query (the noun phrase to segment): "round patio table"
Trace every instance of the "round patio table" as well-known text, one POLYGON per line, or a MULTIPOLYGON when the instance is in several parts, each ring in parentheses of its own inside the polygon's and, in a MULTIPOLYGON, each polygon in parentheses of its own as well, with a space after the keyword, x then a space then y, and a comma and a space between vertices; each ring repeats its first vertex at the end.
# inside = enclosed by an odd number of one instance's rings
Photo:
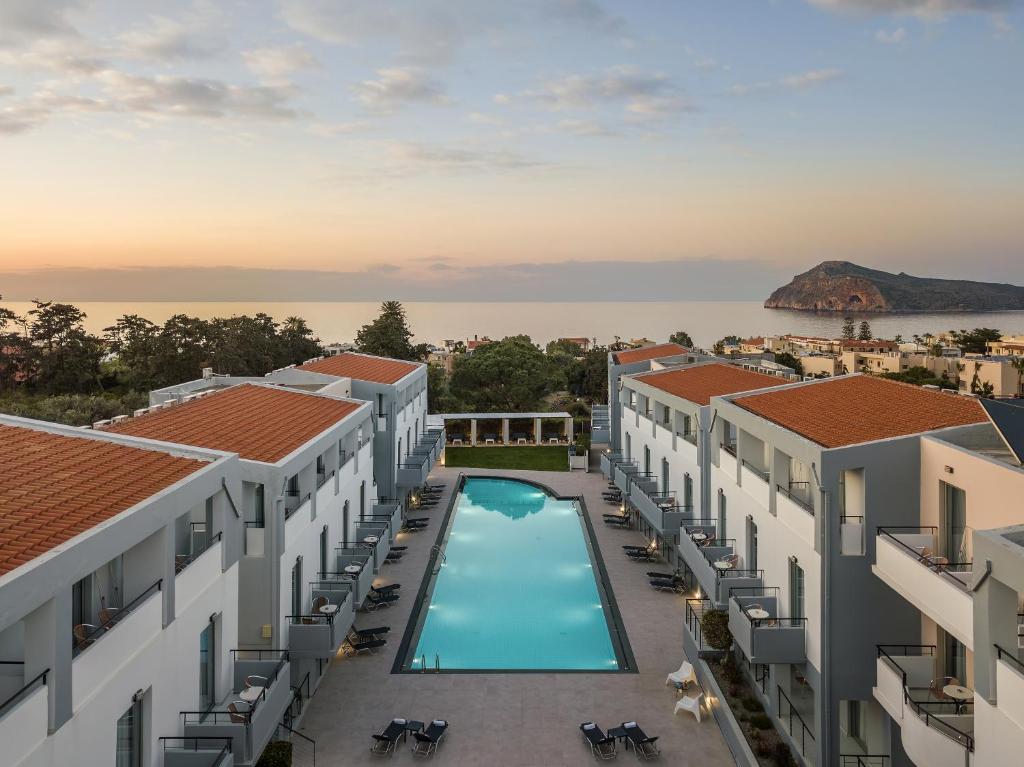
POLYGON ((758 622, 768 619, 770 615, 768 611, 761 608, 754 608, 746 611, 746 613, 751 620, 758 622))
POLYGON ((714 561, 714 567, 718 570, 726 570, 733 569, 733 564, 730 562, 718 561, 714 561))
POLYGON ((361 566, 355 564, 344 566, 344 572, 348 574, 355 575, 359 574, 361 571, 361 566))
POLYGON ((374 535, 369 535, 364 538, 363 541, 368 544, 374 545, 379 541, 379 537, 374 535))
POLYGON ((707 540, 707 534, 700 532, 696 532, 691 534, 691 538, 696 542, 702 542, 707 540))
POLYGON ((962 685, 951 684, 943 686, 942 692, 957 703, 957 712, 960 713, 965 706, 966 703, 974 698, 974 691, 962 685))
POLYGON ((338 605, 329 603, 318 608, 319 612, 326 615, 333 615, 338 611, 339 607, 338 605))

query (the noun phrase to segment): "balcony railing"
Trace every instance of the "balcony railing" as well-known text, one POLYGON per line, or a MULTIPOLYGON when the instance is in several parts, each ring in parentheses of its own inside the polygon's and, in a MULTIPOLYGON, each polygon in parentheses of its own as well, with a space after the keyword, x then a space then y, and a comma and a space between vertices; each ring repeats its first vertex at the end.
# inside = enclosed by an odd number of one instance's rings
POLYGON ((890 755, 868 755, 844 754, 840 756, 839 767, 889 767, 890 763, 890 755))
POLYGON ((311 493, 300 495, 298 491, 287 491, 285 498, 285 520, 289 519, 295 512, 311 499, 311 493))
POLYGON ((788 499, 812 515, 814 514, 813 502, 797 493, 792 488, 804 486, 809 488, 809 482, 789 482, 787 487, 781 484, 776 485, 777 492, 781 494, 788 499))
POLYGON ((175 574, 181 573, 181 572, 217 543, 221 541, 223 536, 223 532, 219 532, 205 540, 205 544, 188 554, 178 555, 175 556, 175 574))
POLYGON ((737 444, 734 442, 724 442, 720 444, 721 449, 733 456, 735 458, 737 455, 737 444))
POLYGON ((757 466, 746 459, 741 459, 741 465, 763 481, 767 483, 770 475, 768 471, 757 466))
POLYGON ((877 645, 877 655, 900 676, 902 688, 903 703, 929 727, 939 732, 970 751, 974 752, 974 737, 951 724, 942 717, 973 716, 973 702, 966 701, 919 699, 922 695, 929 696, 932 691, 926 686, 917 686, 897 659, 901 657, 910 658, 935 655, 935 645, 877 645))
POLYGON ((787 730, 798 748, 800 755, 808 757, 808 747, 813 750, 815 741, 814 733, 808 726, 789 698, 783 690, 781 686, 777 686, 777 709, 779 718, 784 724, 788 723, 787 730))
POLYGON ((97 625, 81 624, 82 631, 78 631, 73 637, 73 655, 77 655, 100 640, 106 634, 113 630, 119 622, 121 622, 152 595, 160 591, 162 587, 162 578, 146 589, 128 604, 120 608, 107 608, 111 614, 106 620, 97 625))
MULTIPOLYGON (((997 653, 997 660, 1007 660, 1022 674, 1024 674, 1024 662, 1018 656, 1019 651, 1013 651, 1007 650, 996 643, 994 647, 997 653)), ((4 709, 0 704, 0 713, 4 709)))
POLYGON ((780 663, 803 663, 806 659, 806 618, 785 618, 780 616, 779 588, 759 586, 734 588, 730 590, 729 620, 730 628, 737 643, 744 655, 753 663, 775 664, 780 663))
MULTIPOLYGON (((35 690, 47 685, 47 676, 51 670, 46 669, 35 677, 6 699, 0 703, 0 720, 10 710, 35 690)), ((24 666, 23 662, 0 662, 3 665, 19 665, 24 666)))
POLYGON ((953 561, 937 552, 937 527, 933 526, 914 527, 910 526, 900 527, 878 527, 878 535, 887 538, 906 553, 916 558, 921 565, 946 578, 961 589, 966 589, 972 574, 973 562, 953 561))
POLYGON ((219 737, 161 737, 160 739, 164 767, 218 767, 226 762, 232 754, 232 739, 219 737))
POLYGON ((707 645, 704 639, 701 623, 701 619, 704 614, 715 609, 712 600, 705 598, 690 598, 686 600, 685 613, 685 622, 686 630, 692 640, 700 656, 709 655, 721 655, 722 651, 716 650, 707 645))

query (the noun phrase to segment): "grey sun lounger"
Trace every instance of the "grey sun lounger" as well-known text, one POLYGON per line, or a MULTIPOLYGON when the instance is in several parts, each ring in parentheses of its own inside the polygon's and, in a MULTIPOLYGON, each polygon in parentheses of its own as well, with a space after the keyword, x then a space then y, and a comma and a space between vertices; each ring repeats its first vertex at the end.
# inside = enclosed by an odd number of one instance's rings
POLYGON ((685 585, 682 580, 672 579, 651 579, 649 582, 652 587, 657 590, 678 593, 680 593, 686 590, 685 585))
POLYGON ((580 729, 584 739, 590 747, 595 758, 608 760, 616 757, 616 738, 608 736, 593 722, 587 722, 580 725, 580 729))
POLYGON ((395 602, 399 601, 399 595, 395 594, 391 594, 383 595, 379 597, 374 597, 372 594, 367 596, 367 601, 366 610, 375 610, 384 607, 389 607, 395 602))
POLYGON ((371 747, 371 753, 381 755, 388 755, 393 751, 398 740, 405 732, 407 719, 393 719, 381 733, 372 735, 374 742, 371 747))
POLYGON ((376 587, 378 586, 370 586, 371 591, 381 595, 389 593, 401 589, 401 583, 394 583, 376 587))
POLYGON ((448 728, 448 722, 445 720, 432 720, 423 732, 414 732, 414 743, 412 749, 413 754, 417 756, 428 756, 432 753, 437 750, 448 728))
POLYGON ((624 722, 621 726, 626 733, 628 741, 638 758, 650 760, 656 758, 660 755, 660 750, 656 742, 659 736, 648 737, 635 721, 631 722, 624 722))
POLYGON ((375 650, 387 645, 387 640, 381 639, 358 640, 353 642, 350 637, 348 643, 348 647, 351 655, 356 655, 364 653, 368 653, 373 654, 375 650))
POLYGON ((373 639, 390 632, 390 626, 381 626, 363 629, 354 626, 350 629, 350 633, 356 635, 360 640, 373 639))

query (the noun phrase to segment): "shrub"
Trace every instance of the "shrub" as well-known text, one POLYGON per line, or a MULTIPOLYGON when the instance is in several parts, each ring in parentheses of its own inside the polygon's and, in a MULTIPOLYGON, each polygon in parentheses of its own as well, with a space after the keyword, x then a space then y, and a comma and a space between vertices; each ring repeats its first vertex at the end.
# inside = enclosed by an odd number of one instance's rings
POLYGON ((758 713, 763 711, 763 707, 759 701, 752 697, 748 696, 743 699, 742 704, 747 711, 758 713))
POLYGON ((759 714, 755 714, 750 717, 750 724, 754 729, 767 730, 772 728, 772 724, 770 718, 764 712, 759 714))
POLYGON ((781 740, 776 740, 773 745, 771 757, 774 763, 779 767, 795 767, 796 763, 787 744, 781 740))
POLYGON ((723 678, 738 690, 732 695, 735 697, 739 694, 738 684, 743 681, 743 675, 739 665, 732 654, 727 654, 722 660, 720 664, 723 678))
POLYGON ((702 632, 705 640, 712 649, 724 651, 731 647, 733 639, 731 632, 728 627, 728 613, 723 610, 711 610, 703 614, 700 620, 702 632))
POLYGON ((272 741, 266 747, 257 763, 256 767, 291 767, 292 763, 292 744, 287 741, 272 741))

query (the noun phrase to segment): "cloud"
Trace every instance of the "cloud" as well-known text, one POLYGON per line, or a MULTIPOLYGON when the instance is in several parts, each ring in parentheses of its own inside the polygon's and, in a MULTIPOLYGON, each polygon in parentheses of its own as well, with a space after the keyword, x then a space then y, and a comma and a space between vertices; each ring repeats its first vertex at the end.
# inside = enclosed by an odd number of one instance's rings
POLYGON ((597 122, 585 120, 571 119, 565 119, 558 122, 556 126, 558 130, 575 136, 588 137, 616 137, 622 135, 620 132, 613 130, 602 124, 597 122))
POLYGON ((549 164, 514 152, 498 150, 476 149, 407 142, 391 144, 389 151, 392 159, 391 169, 392 175, 410 175, 421 172, 448 174, 486 173, 518 171, 543 167, 549 164))
POLYGON ((21 44, 26 38, 43 37, 70 37, 77 36, 78 32, 71 22, 70 17, 84 5, 80 0, 4 0, 0 5, 0 44, 21 44))
POLYGON ((745 84, 738 84, 731 87, 729 91, 732 95, 742 96, 758 92, 783 89, 794 90, 804 90, 819 86, 843 76, 842 70, 831 68, 811 70, 805 72, 785 76, 779 79, 745 84))
POLYGON ((551 18, 583 25, 616 34, 625 32, 627 25, 622 17, 608 14, 597 0, 550 0, 541 4, 542 8, 551 18))
POLYGON ((996 13, 1008 10, 1016 0, 806 0, 810 4, 827 9, 841 11, 854 11, 885 14, 914 15, 925 17, 939 17, 951 13, 977 12, 982 13, 996 13))
POLYGON ((497 93, 492 98, 493 103, 500 105, 508 105, 512 100, 510 96, 502 93, 497 93))
POLYGON ((626 112, 639 116, 656 117, 693 109, 680 89, 666 75, 645 73, 630 67, 616 67, 599 74, 588 75, 574 74, 544 82, 538 89, 526 91, 523 95, 555 110, 590 109, 611 103, 621 105, 626 112))
POLYGON ((30 71, 42 71, 53 72, 66 77, 80 77, 90 75, 111 66, 101 51, 83 39, 76 37, 51 37, 26 41, 19 47, 0 48, 0 66, 30 71))
POLYGON ((264 83, 277 84, 287 83, 291 76, 301 71, 319 68, 321 63, 300 42, 289 46, 270 47, 248 50, 241 54, 248 69, 252 72, 264 83))
POLYGON ((357 98, 368 110, 389 113, 411 103, 422 103, 440 105, 449 103, 442 84, 431 78, 423 69, 412 67, 394 67, 377 70, 377 80, 365 80, 353 87, 357 98))
POLYGON ((308 132, 321 137, 328 138, 344 135, 350 135, 367 130, 372 126, 368 121, 357 121, 339 122, 317 122, 309 126, 308 132))
POLYGON ((479 112, 471 112, 466 118, 471 122, 481 125, 486 125, 497 126, 503 124, 503 120, 495 116, 479 112))
POLYGON ((904 27, 900 27, 893 30, 888 30, 880 29, 875 34, 875 38, 879 43, 893 45, 898 45, 904 41, 906 34, 904 27))
POLYGON ((203 22, 193 18, 187 23, 160 16, 151 16, 145 24, 137 25, 117 38, 120 45, 119 58, 165 62, 209 59, 219 55, 226 43, 207 31, 203 22))

